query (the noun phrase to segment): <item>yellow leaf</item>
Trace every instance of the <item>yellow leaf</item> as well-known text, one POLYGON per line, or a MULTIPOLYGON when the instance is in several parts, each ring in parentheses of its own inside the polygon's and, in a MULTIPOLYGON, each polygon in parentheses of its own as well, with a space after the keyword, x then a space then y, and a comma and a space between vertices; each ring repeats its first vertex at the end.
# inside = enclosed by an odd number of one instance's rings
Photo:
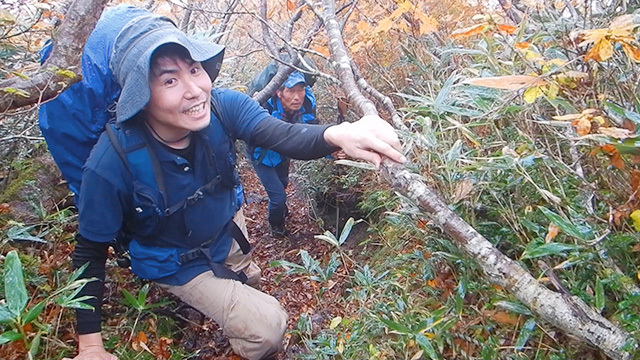
POLYGON ((532 61, 543 61, 544 57, 543 59, 542 55, 535 51, 528 49, 526 49, 525 52, 525 59, 532 61))
POLYGON ((509 76, 489 77, 481 78, 467 79, 462 83, 478 86, 510 90, 519 90, 523 88, 528 88, 534 86, 542 86, 547 84, 545 80, 536 76, 522 75, 513 75, 509 76))
POLYGON ((336 348, 341 355, 344 351, 344 339, 340 338, 338 341, 337 346, 336 348))
POLYGON ((454 38, 459 38, 466 37, 482 33, 487 25, 489 24, 485 23, 482 23, 470 27, 456 30, 451 33, 451 37, 454 38))
POLYGON ((548 243, 552 241, 560 232, 560 228, 556 225, 554 223, 550 223, 548 229, 548 231, 545 237, 545 243, 548 243))
POLYGON ((407 0, 398 2, 398 10, 401 10, 402 12, 403 13, 411 11, 413 7, 413 3, 412 5, 411 1, 405 1, 407 0))
POLYGON ((335 317, 331 320, 329 328, 332 329, 336 328, 342 321, 342 317, 338 316, 336 317, 335 317))
POLYGON ((374 33, 388 32, 390 30, 394 23, 393 19, 391 17, 387 17, 378 22, 378 26, 374 29, 374 33))
POLYGON ((534 102, 539 97, 543 95, 543 92, 541 88, 537 86, 529 88, 525 91, 523 95, 523 99, 528 103, 530 104, 534 102))
POLYGON ((559 91, 559 87, 558 86, 554 84, 550 84, 546 89, 546 94, 549 99, 552 100, 556 99, 557 95, 559 91))
POLYGON ((605 39, 604 39, 600 41, 600 47, 598 51, 600 61, 605 61, 614 55, 613 54, 614 49, 613 44, 609 41, 605 39))
POLYGON ((610 127, 599 127, 598 132, 611 137, 619 139, 624 139, 633 137, 637 136, 634 133, 627 129, 610 127))
MULTIPOLYGON (((640 231, 640 210, 635 210, 629 215, 632 220, 633 220, 633 224, 636 231, 640 231)), ((639 280, 640 278, 640 270, 639 272, 639 280)))
POLYGON ((599 29, 585 30, 581 32, 583 39, 579 46, 585 46, 589 44, 598 42, 606 37, 610 35, 609 29, 599 29))
POLYGON ((429 16, 418 10, 414 14, 415 17, 420 20, 421 25, 420 26, 420 34, 425 35, 423 34, 428 34, 437 31, 438 27, 438 21, 433 17, 429 16))

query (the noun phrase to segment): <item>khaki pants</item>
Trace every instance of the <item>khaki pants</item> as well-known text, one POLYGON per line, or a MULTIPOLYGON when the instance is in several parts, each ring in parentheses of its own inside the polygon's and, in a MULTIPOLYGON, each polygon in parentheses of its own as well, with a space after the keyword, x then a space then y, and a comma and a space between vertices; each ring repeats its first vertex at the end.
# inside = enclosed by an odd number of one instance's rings
MULTIPOLYGON (((251 260, 250 254, 244 254, 234 240, 225 264, 234 271, 243 270, 248 278, 247 285, 234 280, 217 278, 211 270, 201 274, 182 286, 159 285, 180 298, 184 302, 198 310, 218 324, 228 338, 233 349, 237 354, 252 360, 256 360, 273 354, 281 350, 284 333, 287 327, 287 313, 277 300, 273 297, 257 290, 262 270, 251 260)), ((246 223, 241 209, 234 217, 234 221, 247 237, 246 223)))

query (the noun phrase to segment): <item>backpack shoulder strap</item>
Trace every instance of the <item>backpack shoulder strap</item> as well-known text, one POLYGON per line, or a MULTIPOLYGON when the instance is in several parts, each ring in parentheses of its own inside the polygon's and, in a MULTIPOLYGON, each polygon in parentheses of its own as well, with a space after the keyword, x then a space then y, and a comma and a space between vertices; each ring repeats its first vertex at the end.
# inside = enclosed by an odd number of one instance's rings
POLYGON ((106 129, 107 134, 117 153, 134 179, 141 181, 149 186, 157 188, 161 193, 166 205, 167 203, 165 182, 158 159, 152 149, 149 145, 145 136, 139 126, 125 124, 126 129, 121 128, 116 125, 111 124, 107 124, 106 129))

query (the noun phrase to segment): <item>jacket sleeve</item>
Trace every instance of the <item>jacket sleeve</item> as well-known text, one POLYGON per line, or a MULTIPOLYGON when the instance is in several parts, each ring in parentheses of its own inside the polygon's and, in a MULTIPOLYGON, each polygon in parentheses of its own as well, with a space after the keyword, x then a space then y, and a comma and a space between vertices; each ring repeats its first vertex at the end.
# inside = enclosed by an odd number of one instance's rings
POLYGON ((324 131, 332 125, 291 124, 268 116, 258 123, 251 134, 251 140, 249 145, 268 148, 283 154, 291 158, 305 160, 320 158, 340 149, 339 148, 328 144, 324 139, 324 131))
POLYGON ((77 297, 86 296, 90 296, 93 298, 83 301, 94 307, 94 310, 77 309, 76 314, 77 330, 78 334, 85 334, 101 332, 101 311, 104 293, 105 269, 105 263, 107 258, 109 243, 91 241, 77 234, 76 238, 77 242, 74 250, 72 254, 72 264, 75 270, 86 263, 90 263, 80 278, 90 278, 94 277, 99 280, 88 282, 79 293, 77 297))

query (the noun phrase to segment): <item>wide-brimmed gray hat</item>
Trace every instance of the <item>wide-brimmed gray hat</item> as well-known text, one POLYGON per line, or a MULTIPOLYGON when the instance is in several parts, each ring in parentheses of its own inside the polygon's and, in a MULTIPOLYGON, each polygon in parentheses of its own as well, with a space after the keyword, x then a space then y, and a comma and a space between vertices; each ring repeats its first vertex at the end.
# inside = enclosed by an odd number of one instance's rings
POLYGON ((110 68, 122 90, 116 106, 116 122, 121 123, 131 118, 146 106, 150 99, 149 75, 151 58, 155 50, 165 44, 173 43, 184 47, 188 52, 193 60, 200 62, 213 83, 219 72, 224 54, 224 46, 213 43, 191 39, 178 29, 174 23, 167 17, 154 15, 144 15, 131 20, 119 33, 116 37, 110 62, 110 68))

